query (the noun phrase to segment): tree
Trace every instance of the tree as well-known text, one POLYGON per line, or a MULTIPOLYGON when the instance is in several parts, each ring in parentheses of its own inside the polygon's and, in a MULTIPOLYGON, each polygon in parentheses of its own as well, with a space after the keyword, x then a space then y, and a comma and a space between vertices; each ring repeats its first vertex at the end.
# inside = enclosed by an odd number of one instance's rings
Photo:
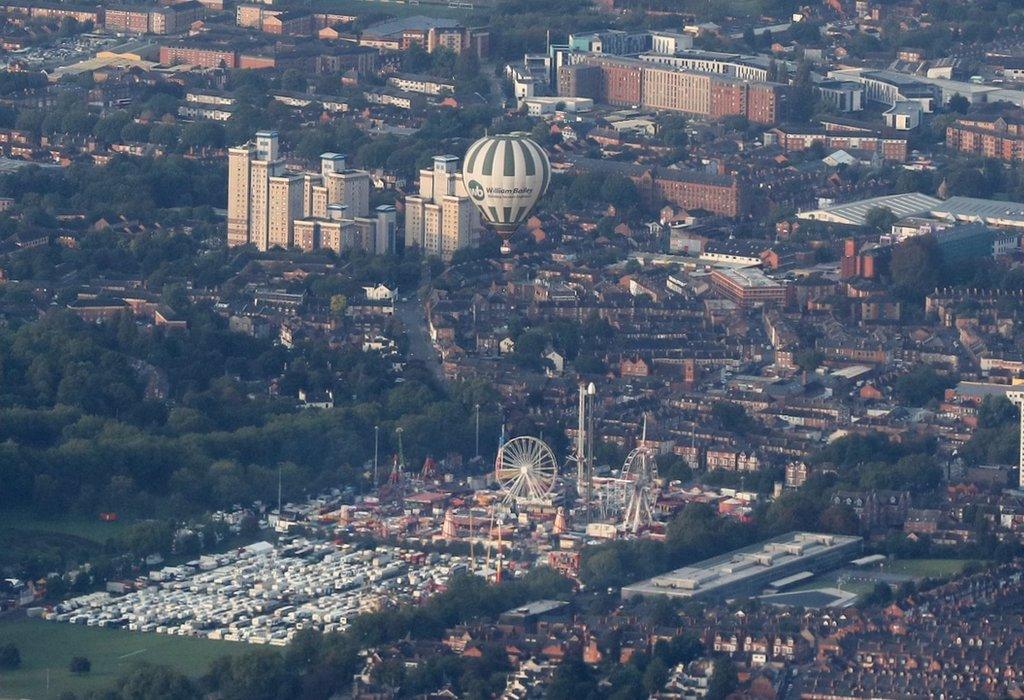
POLYGON ((687 124, 685 118, 679 115, 668 115, 663 118, 659 124, 658 133, 659 138, 666 144, 675 148, 685 148, 688 144, 688 134, 686 130, 687 124))
POLYGON ((950 111, 960 114, 966 114, 970 107, 970 103, 967 98, 959 94, 955 94, 950 99, 947 106, 950 111))
POLYGON ((860 530, 860 522, 855 512, 851 507, 844 504, 830 506, 823 511, 819 518, 820 529, 826 532, 851 535, 857 534, 860 530))
POLYGON ((723 700, 739 686, 738 673, 735 665, 729 658, 720 658, 715 660, 712 675, 709 681, 708 692, 705 697, 709 700, 723 700))
POLYGON ((664 688, 669 676, 669 669, 665 662, 659 657, 655 657, 648 665, 643 674, 643 684, 648 693, 652 695, 659 692, 664 688))
POLYGON ((21 663, 21 656, 18 647, 12 643, 8 643, 4 645, 0 645, 0 670, 14 670, 20 667, 21 663))
POLYGON ((635 185, 629 178, 619 175, 605 177, 600 189, 600 195, 602 199, 616 208, 616 210, 623 211, 635 207, 640 199, 635 185))
POLYGON ((932 368, 926 365, 919 365, 910 372, 899 377, 893 384, 893 393, 902 404, 917 407, 923 406, 930 401, 942 398, 943 393, 950 384, 948 379, 940 375, 932 368))
POLYGON ((882 582, 877 582, 872 591, 863 598, 862 604, 868 606, 885 605, 892 601, 893 597, 893 591, 889 584, 882 582))
POLYGON ((117 697, 123 700, 197 700, 202 696, 195 684, 186 676, 167 667, 141 663, 120 678, 117 684, 117 697))
POLYGON ((71 659, 69 666, 70 673, 71 672, 78 675, 89 673, 91 670, 91 662, 87 657, 81 656, 76 656, 71 659))
POLYGON ((591 669, 579 658, 568 658, 562 662, 556 670, 546 697, 552 700, 584 700, 597 694, 597 682, 591 669))
POLYGON ((985 396, 978 412, 979 428, 997 428, 1017 422, 1019 415, 1019 409, 1003 396, 985 396))
POLYGON ((330 301, 330 309, 332 314, 340 317, 344 315, 348 307, 348 300, 346 295, 342 294, 336 294, 331 296, 330 301))
POLYGON ((808 348, 798 351, 794 356, 794 360, 799 368, 803 371, 808 372, 812 372, 821 365, 825 358, 822 352, 812 348, 808 348))
POLYGON ((545 335, 542 331, 535 329, 529 329, 522 333, 516 338, 512 356, 513 361, 521 367, 539 370, 542 365, 541 354, 545 349, 547 342, 545 335))
POLYGON ((749 416, 743 406, 725 401, 714 402, 711 408, 712 417, 717 425, 721 428, 742 434, 755 430, 755 423, 749 416))
POLYGON ((811 67, 809 61, 801 60, 798 64, 789 99, 789 119, 795 123, 805 123, 809 121, 817 106, 817 98, 811 73, 811 67))
POLYGON ((890 265, 890 274, 895 292, 902 298, 909 301, 919 302, 924 295, 932 291, 939 281, 941 264, 940 253, 933 237, 926 235, 911 238, 893 249, 890 265))
POLYGON ((874 231, 881 233, 887 232, 895 221, 898 219, 891 209, 884 207, 875 207, 868 212, 865 218, 865 226, 874 231))

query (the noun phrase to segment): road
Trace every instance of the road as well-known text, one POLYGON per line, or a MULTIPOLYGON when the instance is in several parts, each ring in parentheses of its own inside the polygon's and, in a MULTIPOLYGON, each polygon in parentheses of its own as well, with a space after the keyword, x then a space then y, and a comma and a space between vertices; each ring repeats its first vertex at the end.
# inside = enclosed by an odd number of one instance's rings
POLYGON ((395 306, 395 314, 405 327, 409 342, 408 360, 421 362, 431 371, 440 383, 444 383, 445 379, 440 360, 436 350, 431 342, 422 301, 418 294, 407 297, 405 301, 399 300, 395 306))

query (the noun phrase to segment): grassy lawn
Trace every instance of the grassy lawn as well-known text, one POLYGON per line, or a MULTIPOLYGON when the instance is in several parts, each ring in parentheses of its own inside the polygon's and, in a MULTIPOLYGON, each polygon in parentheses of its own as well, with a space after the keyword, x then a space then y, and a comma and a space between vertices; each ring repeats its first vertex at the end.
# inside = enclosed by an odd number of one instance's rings
POLYGON ((961 559, 904 559, 884 563, 881 570, 888 573, 901 574, 922 578, 929 577, 935 578, 959 574, 971 560, 961 559))
POLYGON ((0 698, 28 698, 43 700, 57 698, 64 692, 70 691, 80 695, 88 690, 101 690, 111 685, 120 674, 139 661, 169 666, 192 676, 203 674, 212 660, 227 654, 237 654, 253 647, 244 644, 193 638, 97 628, 24 618, 0 622, 0 644, 13 642, 20 648, 22 667, 12 672, 0 672, 0 698), (86 656, 92 663, 91 673, 80 676, 70 673, 68 667, 72 656, 86 656), (49 668, 49 690, 47 690, 47 672, 49 668))
POLYGON ((0 514, 0 568, 26 561, 37 561, 32 568, 38 571, 65 570, 94 556, 102 551, 105 543, 111 539, 118 540, 130 523, 120 521, 109 523, 100 521, 98 517, 70 516, 43 518, 27 512, 17 510, 1 509, 0 514))
POLYGON ((79 516, 60 516, 52 518, 43 518, 27 512, 4 509, 0 511, 0 530, 15 530, 29 534, 40 533, 66 535, 90 540, 103 545, 109 538, 116 538, 125 531, 129 523, 125 521, 104 522, 99 519, 98 515, 93 517, 79 516))
POLYGON ((855 593, 859 595, 864 595, 873 591, 873 584, 859 581, 844 581, 841 586, 838 580, 840 572, 838 570, 824 573, 805 583, 789 590, 786 592, 792 592, 805 591, 823 588, 837 588, 847 592, 855 593))
POLYGON ((824 573, 807 582, 789 590, 789 592, 806 591, 821 588, 833 587, 863 596, 872 592, 875 584, 869 580, 855 580, 861 577, 869 579, 872 573, 901 575, 916 579, 945 577, 959 574, 971 560, 961 559, 905 559, 901 560, 886 561, 882 567, 877 566, 844 572, 839 570, 824 573), (844 578, 843 583, 838 582, 840 577, 844 578))

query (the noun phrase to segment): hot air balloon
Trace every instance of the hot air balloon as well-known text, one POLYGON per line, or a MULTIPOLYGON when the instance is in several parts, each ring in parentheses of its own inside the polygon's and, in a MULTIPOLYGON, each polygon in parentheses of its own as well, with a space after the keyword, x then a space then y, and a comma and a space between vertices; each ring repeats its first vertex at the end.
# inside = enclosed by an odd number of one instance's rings
POLYGON ((480 211, 484 220, 492 226, 502 240, 502 253, 510 252, 508 241, 520 223, 525 220, 547 188, 550 181, 551 171, 550 163, 544 150, 523 131, 483 137, 471 145, 464 158, 462 172, 465 185, 471 199, 480 211))

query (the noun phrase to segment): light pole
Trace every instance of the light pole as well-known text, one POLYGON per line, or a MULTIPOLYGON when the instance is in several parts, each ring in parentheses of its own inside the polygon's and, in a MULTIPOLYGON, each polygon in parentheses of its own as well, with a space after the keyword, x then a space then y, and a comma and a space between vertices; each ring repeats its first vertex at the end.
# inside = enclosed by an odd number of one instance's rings
POLYGON ((478 461, 480 457, 479 435, 480 427, 480 404, 476 402, 475 407, 475 456, 478 461))
POLYGON ((373 485, 375 489, 379 483, 378 476, 378 461, 379 429, 379 425, 374 425, 374 448, 373 471, 373 485))

